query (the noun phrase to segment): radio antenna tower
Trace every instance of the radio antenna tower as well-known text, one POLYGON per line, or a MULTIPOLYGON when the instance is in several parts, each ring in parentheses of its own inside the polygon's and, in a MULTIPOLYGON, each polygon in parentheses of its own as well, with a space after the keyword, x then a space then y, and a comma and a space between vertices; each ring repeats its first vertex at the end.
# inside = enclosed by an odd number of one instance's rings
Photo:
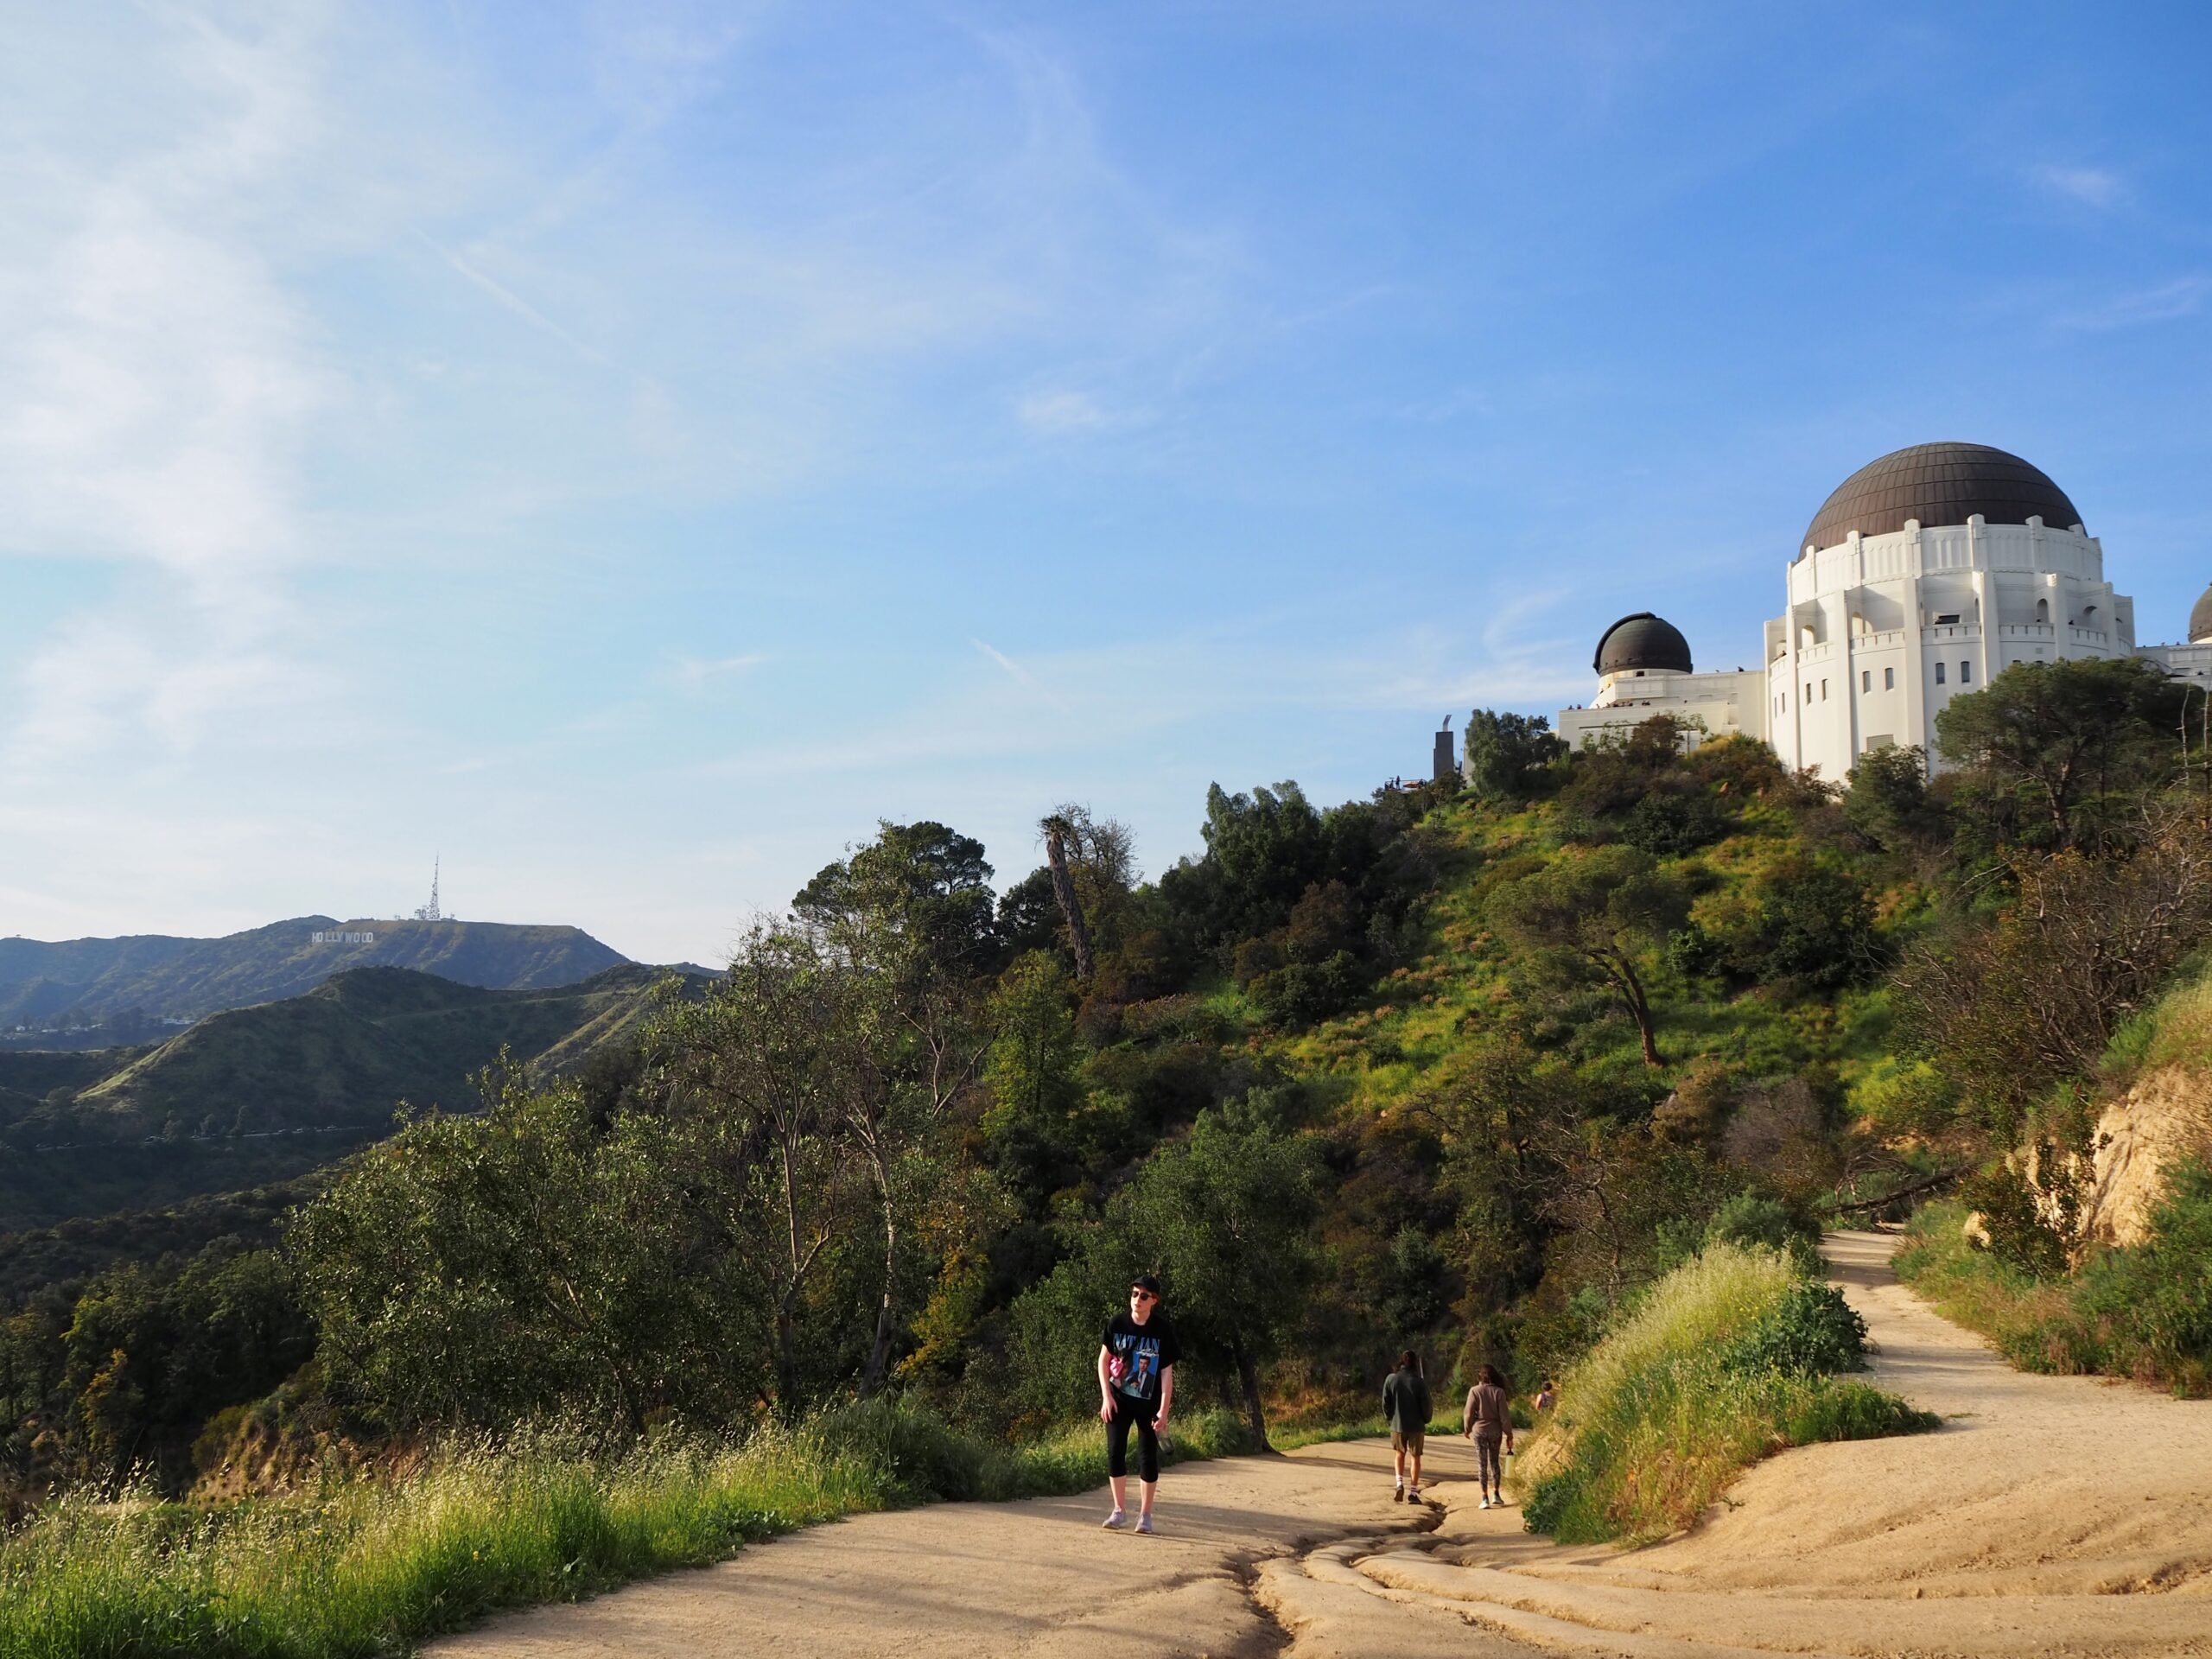
POLYGON ((414 919, 435 922, 442 919, 440 906, 440 868, 442 855, 434 857, 434 872, 432 890, 429 901, 414 912, 414 919))

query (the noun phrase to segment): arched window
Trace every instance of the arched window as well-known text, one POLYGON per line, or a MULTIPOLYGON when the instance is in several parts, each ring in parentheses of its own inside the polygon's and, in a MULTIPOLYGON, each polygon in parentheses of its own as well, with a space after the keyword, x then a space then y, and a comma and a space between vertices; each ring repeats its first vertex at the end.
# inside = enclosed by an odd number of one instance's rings
POLYGON ((2049 625, 2049 600, 2044 596, 2037 599, 2035 620, 2038 625, 2049 625))

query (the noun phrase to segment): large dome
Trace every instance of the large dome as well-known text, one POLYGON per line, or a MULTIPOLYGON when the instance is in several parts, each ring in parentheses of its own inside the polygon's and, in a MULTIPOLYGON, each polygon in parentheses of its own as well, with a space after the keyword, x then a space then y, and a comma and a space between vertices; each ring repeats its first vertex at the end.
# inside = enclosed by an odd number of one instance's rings
POLYGON ((1986 446, 1954 442, 1915 445, 1882 456, 1851 474, 1827 499, 1798 543, 1821 549, 1843 543, 1853 530, 1868 537, 1901 531, 1910 519, 1928 527, 1963 524, 1976 513, 1993 524, 2024 524, 2030 517, 2040 517, 2046 525, 2067 530, 2085 521, 2062 489, 2039 469, 2013 454, 1986 446))
POLYGON ((1690 673, 1694 667, 1688 643, 1678 629, 1649 612, 1631 614, 1616 622, 1601 635, 1593 660, 1593 668, 1601 677, 1617 672, 1663 671, 1690 673))
POLYGON ((2188 639, 2190 644, 2212 643, 2212 587, 2208 587, 2206 592, 2197 600, 2190 613, 2188 628, 2188 639))

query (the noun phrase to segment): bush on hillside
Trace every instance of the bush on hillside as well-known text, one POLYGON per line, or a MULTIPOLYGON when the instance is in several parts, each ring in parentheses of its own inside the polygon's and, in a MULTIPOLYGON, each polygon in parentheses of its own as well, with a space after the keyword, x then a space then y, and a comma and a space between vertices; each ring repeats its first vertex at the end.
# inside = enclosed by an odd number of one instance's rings
POLYGON ((1813 1376, 1863 1368, 1866 1325, 1835 1285, 1808 1281, 1792 1286, 1772 1308, 1726 1350, 1722 1362, 1729 1370, 1752 1374, 1768 1369, 1791 1376, 1813 1376))

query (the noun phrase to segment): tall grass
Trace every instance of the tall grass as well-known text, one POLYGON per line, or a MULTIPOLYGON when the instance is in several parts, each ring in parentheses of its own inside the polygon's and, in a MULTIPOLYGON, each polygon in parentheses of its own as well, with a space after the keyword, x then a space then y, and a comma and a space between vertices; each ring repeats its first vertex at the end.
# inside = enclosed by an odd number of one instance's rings
POLYGON ((1919 1431, 1936 1420, 1862 1383, 1827 1376, 1826 1367, 1854 1362, 1862 1332, 1832 1290, 1809 1281, 1783 1251, 1715 1242, 1653 1287, 1643 1302, 1564 1377, 1555 1413, 1518 1461, 1514 1480, 1525 1494, 1527 1526, 1570 1542, 1652 1539, 1690 1524, 1748 1465, 1787 1446, 1919 1431))
MULTIPOLYGON (((798 1430, 762 1429, 741 1440, 679 1433, 611 1452, 558 1429, 442 1449, 406 1471, 333 1476, 310 1490, 202 1510, 133 1495, 117 1503, 65 1497, 0 1541, 0 1655, 8 1659, 84 1659, 162 1655, 318 1659, 406 1654, 421 1638, 463 1626, 499 1608, 576 1599, 633 1578, 726 1557, 746 1543, 836 1516, 939 1497, 995 1498, 1084 1490, 1105 1478, 1103 1435, 1095 1427, 1020 1447, 989 1446, 912 1405, 879 1402, 834 1411, 798 1430)), ((1242 1431, 1230 1413, 1199 1413, 1181 1421, 1171 1455, 1198 1458, 1242 1448, 1242 1431)))

